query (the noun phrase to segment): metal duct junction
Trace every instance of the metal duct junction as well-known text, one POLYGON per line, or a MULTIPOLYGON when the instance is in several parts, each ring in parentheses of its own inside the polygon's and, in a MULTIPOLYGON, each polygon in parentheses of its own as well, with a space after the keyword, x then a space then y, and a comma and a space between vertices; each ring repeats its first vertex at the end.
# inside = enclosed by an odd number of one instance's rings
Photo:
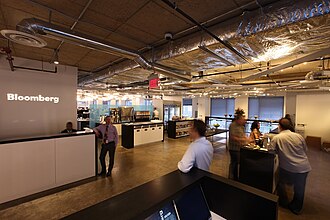
POLYGON ((54 38, 62 40, 85 47, 101 51, 115 55, 121 57, 127 58, 133 60, 143 68, 149 70, 155 70, 160 72, 165 75, 176 78, 186 81, 190 81, 190 78, 186 74, 188 73, 163 66, 153 65, 142 56, 136 52, 126 48, 121 47, 103 40, 99 39, 80 33, 47 22, 34 18, 27 19, 23 19, 16 27, 17 30, 34 35, 40 34, 41 35, 51 36, 54 38))

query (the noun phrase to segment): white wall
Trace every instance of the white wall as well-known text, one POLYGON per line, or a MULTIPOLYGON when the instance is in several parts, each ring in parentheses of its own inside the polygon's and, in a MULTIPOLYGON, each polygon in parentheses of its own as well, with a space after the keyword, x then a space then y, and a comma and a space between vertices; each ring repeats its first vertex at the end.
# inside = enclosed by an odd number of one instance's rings
POLYGON ((244 110, 245 111, 246 119, 248 116, 248 96, 243 96, 235 98, 235 109, 240 108, 244 110))
POLYGON ((330 142, 330 110, 329 112, 330 106, 330 94, 311 94, 307 95, 299 94, 297 95, 296 106, 297 106, 296 111, 296 124, 306 124, 305 131, 305 135, 320 137, 322 138, 322 141, 330 142))
MULTIPOLYGON (((30 70, 15 69, 15 71, 10 70, 8 62, 3 55, 0 58, 0 98, 1 107, 0 114, 1 127, 0 125, 0 138, 11 138, 36 135, 59 133, 64 128, 67 121, 72 121, 76 127, 76 111, 77 103, 76 99, 77 85, 77 68, 73 67, 58 65, 58 73, 49 73, 30 70), (7 101, 7 93, 16 93, 20 95, 27 95, 29 96, 38 95, 54 97, 60 97, 59 103, 47 102, 7 101)), ((18 58, 14 58, 14 65, 34 68, 42 68, 42 62, 18 58)), ((55 66, 48 63, 44 63, 44 69, 53 70, 55 66)))
MULTIPOLYGON (((205 120, 205 116, 210 116, 210 98, 206 97, 200 97, 196 99, 198 100, 197 101, 196 106, 197 104, 198 118, 204 120, 205 120)), ((194 112, 193 113, 194 115, 194 112)))
POLYGON ((293 121, 295 124, 296 118, 296 100, 297 96, 296 94, 288 93, 287 93, 285 97, 285 106, 284 115, 286 114, 290 114, 293 121))
POLYGON ((159 116, 160 120, 163 120, 163 100, 161 99, 153 99, 153 106, 156 107, 159 112, 159 116))

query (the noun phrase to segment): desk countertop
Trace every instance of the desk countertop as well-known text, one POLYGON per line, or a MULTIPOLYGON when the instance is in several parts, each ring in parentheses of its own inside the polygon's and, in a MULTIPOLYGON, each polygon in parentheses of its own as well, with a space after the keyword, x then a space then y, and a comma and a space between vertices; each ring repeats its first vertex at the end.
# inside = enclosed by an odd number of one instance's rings
POLYGON ((93 132, 77 131, 79 132, 67 133, 50 134, 44 135, 39 135, 22 137, 10 138, 2 139, 0 140, 0 144, 5 144, 21 142, 32 141, 48 139, 57 138, 61 138, 75 136, 85 135, 94 134, 93 132))

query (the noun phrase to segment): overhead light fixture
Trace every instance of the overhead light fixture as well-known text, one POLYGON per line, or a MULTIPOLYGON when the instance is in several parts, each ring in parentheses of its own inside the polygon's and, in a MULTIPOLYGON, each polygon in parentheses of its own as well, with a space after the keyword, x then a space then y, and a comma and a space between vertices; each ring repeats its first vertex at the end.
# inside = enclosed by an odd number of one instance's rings
POLYGON ((58 54, 58 50, 55 49, 54 61, 52 62, 56 65, 60 64, 59 63, 58 54))

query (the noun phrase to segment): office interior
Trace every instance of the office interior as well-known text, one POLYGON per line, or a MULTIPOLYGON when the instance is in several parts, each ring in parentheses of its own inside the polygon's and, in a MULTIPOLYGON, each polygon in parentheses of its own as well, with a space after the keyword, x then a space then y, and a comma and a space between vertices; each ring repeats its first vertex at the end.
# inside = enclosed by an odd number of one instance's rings
POLYGON ((192 1, 154 0, 86 0, 82 1, 4 0, 0 2, 0 106, 0 219, 141 219, 330 219, 329 177, 330 153, 330 73, 329 24, 330 1, 310 0, 289 1, 279 0, 237 1, 197 0, 192 1), (291 117, 296 132, 304 138, 308 147, 307 153, 312 169, 307 179, 304 208, 299 216, 278 205, 278 193, 279 157, 268 149, 272 140, 278 133, 279 120, 287 115, 291 117), (250 135, 252 122, 260 122, 260 131, 266 137, 261 144, 255 143, 241 150, 240 179, 236 181, 229 179, 229 129, 238 108, 244 110, 246 137, 250 135), (207 128, 206 137, 215 149, 209 171, 194 169, 186 174, 179 171, 177 165, 191 143, 189 133, 195 119, 203 120, 207 128), (93 129, 103 124, 108 115, 119 136, 119 142, 116 148, 114 167, 110 177, 97 176, 101 169, 99 159, 102 142, 93 129), (70 121, 77 132, 60 133, 70 121), (193 211, 186 207, 197 207, 193 211))

